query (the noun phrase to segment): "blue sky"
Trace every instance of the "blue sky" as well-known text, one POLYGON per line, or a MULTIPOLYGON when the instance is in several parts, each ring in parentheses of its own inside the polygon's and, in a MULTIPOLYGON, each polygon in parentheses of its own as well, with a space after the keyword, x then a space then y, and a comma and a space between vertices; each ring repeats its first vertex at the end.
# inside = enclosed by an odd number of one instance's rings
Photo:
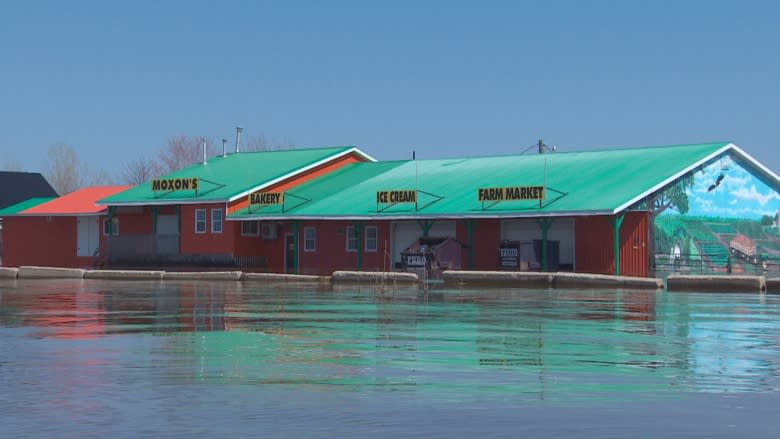
POLYGON ((48 146, 59 141, 72 145, 92 168, 117 174, 128 161, 155 156, 170 136, 202 135, 234 142, 234 126, 243 125, 247 138, 262 133, 271 141, 302 147, 356 145, 379 159, 409 158, 413 149, 419 158, 516 153, 542 139, 563 151, 731 140, 775 172, 780 172, 780 1, 485 1, 333 1, 2 2, 0 18, 0 163, 11 158, 30 171, 43 169, 48 146))

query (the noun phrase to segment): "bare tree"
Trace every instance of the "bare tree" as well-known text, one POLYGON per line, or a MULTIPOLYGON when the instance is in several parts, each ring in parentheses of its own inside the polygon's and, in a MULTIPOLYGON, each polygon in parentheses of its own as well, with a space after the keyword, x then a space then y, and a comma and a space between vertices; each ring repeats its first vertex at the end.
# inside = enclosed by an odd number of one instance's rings
POLYGON ((87 175, 88 185, 95 186, 105 186, 112 185, 116 184, 116 178, 104 170, 100 170, 95 172, 89 172, 87 175))
POLYGON ((163 171, 159 163, 157 163, 149 159, 138 159, 126 165, 124 170, 120 178, 123 183, 131 185, 137 185, 147 181, 149 181, 162 175, 163 171))
POLYGON ((247 139, 246 144, 243 149, 250 152, 265 151, 269 149, 269 145, 264 135, 262 133, 254 137, 247 139))
POLYGON ((263 133, 262 133, 248 139, 245 146, 242 146, 242 150, 251 152, 262 151, 279 150, 294 149, 295 147, 293 143, 289 140, 277 141, 269 141, 263 133))
POLYGON ((13 154, 6 154, 3 160, 3 164, 1 168, 4 171, 18 172, 21 171, 21 165, 13 154))
POLYGON ((86 168, 80 161, 75 151, 70 145, 63 143, 57 143, 50 146, 48 150, 48 161, 44 168, 44 175, 48 181, 57 192, 62 195, 72 192, 80 188, 84 185, 87 173, 86 168))
POLYGON ((201 162, 203 157, 202 146, 202 141, 206 141, 207 156, 212 158, 215 154, 215 149, 212 140, 201 136, 196 137, 179 136, 169 139, 164 149, 160 152, 159 156, 164 172, 171 172, 201 162))

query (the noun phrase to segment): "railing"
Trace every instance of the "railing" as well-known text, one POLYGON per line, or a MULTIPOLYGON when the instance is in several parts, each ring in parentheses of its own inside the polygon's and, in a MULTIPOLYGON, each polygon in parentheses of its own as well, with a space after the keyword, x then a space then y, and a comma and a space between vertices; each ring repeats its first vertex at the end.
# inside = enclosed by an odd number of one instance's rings
POLYGON ((706 254, 680 254, 678 258, 672 257, 668 254, 655 254, 655 273, 705 274, 734 274, 761 275, 773 277, 780 277, 780 259, 763 259, 759 257, 744 257, 731 255, 726 251, 706 254))
POLYGON ((236 256, 228 254, 190 254, 182 255, 179 251, 179 234, 165 235, 150 234, 148 235, 135 235, 113 236, 107 237, 105 256, 102 261, 104 266, 113 267, 147 267, 158 268, 175 266, 184 267, 233 268, 248 269, 267 267, 268 261, 266 256, 236 256))

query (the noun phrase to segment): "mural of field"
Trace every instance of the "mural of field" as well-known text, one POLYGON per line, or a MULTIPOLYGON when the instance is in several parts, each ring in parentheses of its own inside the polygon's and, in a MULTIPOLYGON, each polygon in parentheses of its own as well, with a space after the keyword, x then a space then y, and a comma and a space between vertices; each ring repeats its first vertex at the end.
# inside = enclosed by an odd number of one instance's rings
POLYGON ((755 274, 780 275, 780 240, 778 212, 780 208, 780 193, 727 156, 669 189, 664 199, 666 203, 654 220, 656 270, 673 272, 755 274))

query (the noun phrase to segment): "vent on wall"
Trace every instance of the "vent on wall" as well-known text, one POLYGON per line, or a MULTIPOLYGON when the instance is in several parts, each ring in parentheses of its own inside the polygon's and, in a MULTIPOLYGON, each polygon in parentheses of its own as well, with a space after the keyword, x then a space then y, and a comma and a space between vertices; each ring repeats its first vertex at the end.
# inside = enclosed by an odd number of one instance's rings
POLYGON ((277 239, 277 225, 274 223, 269 223, 265 222, 261 224, 261 235, 263 239, 277 239))

